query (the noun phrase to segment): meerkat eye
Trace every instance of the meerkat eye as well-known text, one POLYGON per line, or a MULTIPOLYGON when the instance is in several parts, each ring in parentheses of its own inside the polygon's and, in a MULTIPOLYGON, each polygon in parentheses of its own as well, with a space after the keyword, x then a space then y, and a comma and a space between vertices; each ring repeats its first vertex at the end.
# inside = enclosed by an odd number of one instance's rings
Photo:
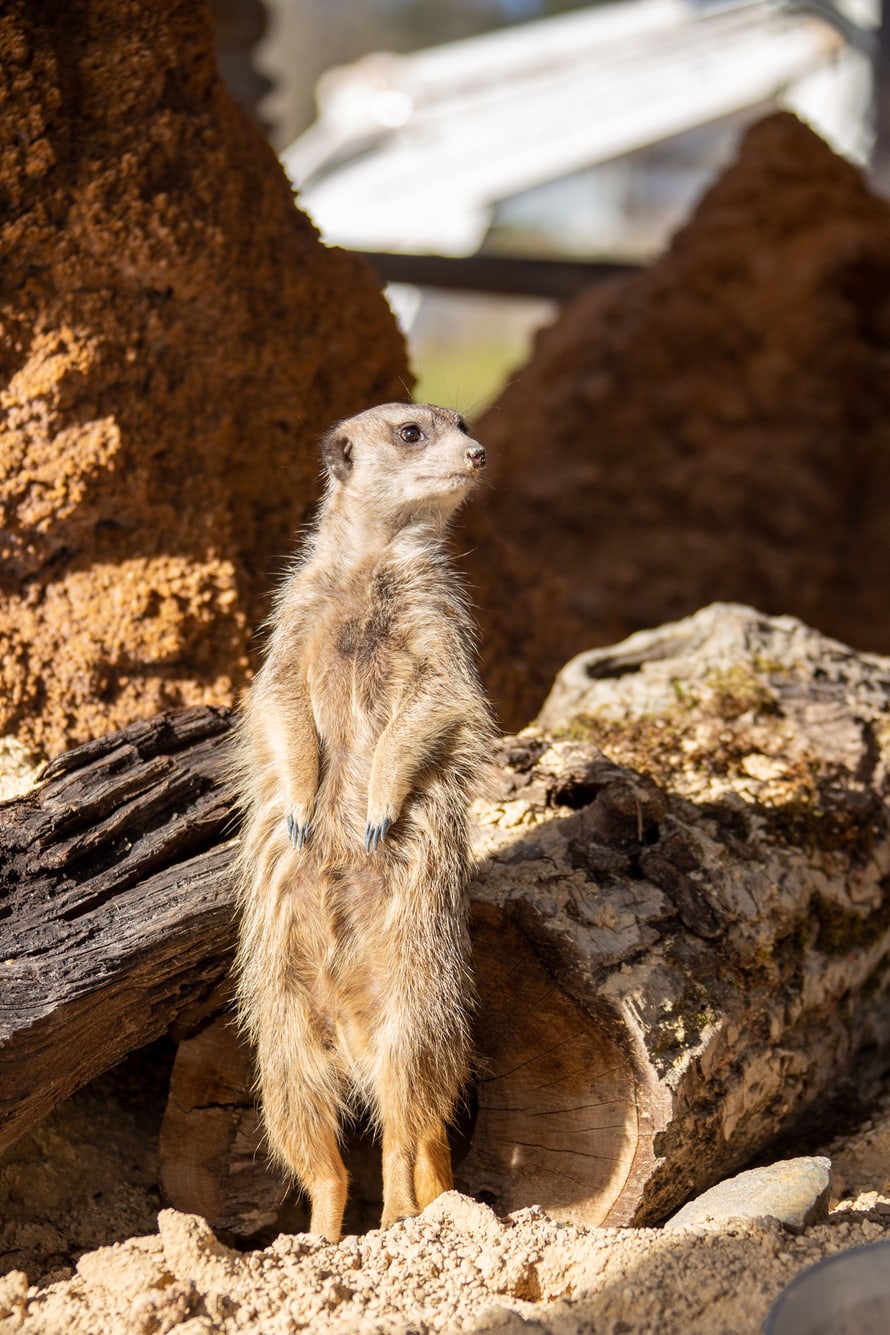
POLYGON ((466 421, 460 416, 457 421, 457 427, 460 432, 466 435, 469 435, 469 430, 466 421))
POLYGON ((421 429, 415 423, 407 423, 399 429, 399 436, 402 441, 407 444, 417 444, 425 438, 421 429))

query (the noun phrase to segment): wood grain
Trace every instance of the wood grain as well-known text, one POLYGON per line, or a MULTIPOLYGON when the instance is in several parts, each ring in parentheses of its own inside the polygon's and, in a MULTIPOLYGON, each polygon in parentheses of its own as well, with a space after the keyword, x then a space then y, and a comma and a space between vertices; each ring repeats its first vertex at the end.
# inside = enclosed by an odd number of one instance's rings
POLYGON ((199 708, 151 719, 67 753, 50 764, 38 792, 0 807, 0 1150, 56 1103, 129 1052, 159 1036, 191 1005, 218 1005, 217 990, 228 972, 234 939, 231 830, 233 793, 224 773, 230 716, 224 710, 199 708))

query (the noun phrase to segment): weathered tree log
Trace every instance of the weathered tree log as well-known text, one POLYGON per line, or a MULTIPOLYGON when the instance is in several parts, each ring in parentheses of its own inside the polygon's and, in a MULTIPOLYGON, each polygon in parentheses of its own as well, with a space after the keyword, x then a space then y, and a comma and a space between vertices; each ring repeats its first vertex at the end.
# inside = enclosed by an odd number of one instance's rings
MULTIPOLYGON (((787 618, 770 619, 743 608, 720 606, 572 662, 560 676, 536 726, 502 743, 490 798, 479 806, 479 874, 471 890, 479 999, 475 1124, 457 1171, 458 1184, 506 1211, 538 1201, 560 1218, 611 1223, 654 1221, 692 1192, 739 1166, 830 1089, 853 1063, 886 1060, 890 1035, 890 833, 885 806, 890 758, 890 661, 854 653, 787 618)), ((282 1185, 266 1175, 249 1090, 249 1061, 229 1028, 215 1026, 181 1044, 163 1135, 164 1178, 174 1203, 244 1232, 281 1219, 282 1185)), ((179 983, 217 960, 205 987, 219 978, 223 942, 200 927, 179 951, 179 983)), ((203 745, 203 801, 219 798, 218 831, 229 801, 214 785, 217 734, 203 745)), ((129 881, 125 906, 111 890, 96 917, 118 913, 117 934, 144 888, 129 881)), ((229 915, 228 849, 217 850, 217 911, 229 915)), ((55 785, 74 781, 77 761, 70 758, 31 806, 42 812, 55 785)), ((188 773, 190 752, 180 744, 168 763, 188 773)), ((133 985, 148 998, 156 981, 151 968, 133 985)), ((29 844, 32 869, 42 861, 36 834, 29 844)), ((48 1049, 39 1076, 48 1084, 53 1070, 48 1049)), ((7 847, 11 823, 14 805, 0 822, 7 847)), ((0 1072, 7 1095, 7 1063, 0 1047, 0 1072)), ((59 860, 59 836, 46 853, 59 860)), ((161 744, 141 763, 155 765, 161 744)))
POLYGON ((40 791, 0 807, 0 1149, 5 1148, 58 1101, 132 1051, 164 1033, 174 1019, 221 1004, 215 994, 229 971, 234 932, 231 875, 232 792, 223 774, 230 715, 223 709, 197 708, 144 721, 64 754, 48 765, 40 791))
MULTIPOLYGON (((482 871, 474 896, 490 915, 513 923, 567 994, 624 1053, 632 1070, 633 1098, 609 1139, 600 1134, 594 1149, 617 1167, 603 1194, 583 1198, 571 1178, 587 1178, 584 1142, 563 1154, 575 1114, 569 1101, 547 1115, 509 1087, 512 1077, 481 1088, 479 1125, 464 1172, 471 1184, 484 1147, 495 1146, 502 1201, 517 1206, 516 1169, 532 1152, 522 1147, 523 1109, 533 1109, 537 1152, 552 1171, 551 1193, 541 1203, 575 1218, 611 1223, 655 1221, 689 1195, 737 1168, 835 1087, 842 1073, 873 1058, 885 1066, 890 1029, 890 833, 885 802, 890 785, 890 660, 856 653, 789 618, 769 618, 741 606, 717 604, 687 619, 575 658, 560 675, 535 727, 507 745, 501 798, 483 814, 482 871)), ((574 1039, 565 1034, 565 1065, 571 1071, 574 1039)))
MULTIPOLYGON (((890 661, 855 654, 789 618, 769 619, 744 608, 717 605, 687 620, 576 659, 560 676, 536 727, 502 744, 493 799, 480 806, 479 875, 472 889, 474 941, 479 992, 477 1114, 469 1151, 457 1169, 458 1184, 507 1211, 537 1201, 561 1216, 588 1222, 650 1222, 760 1150, 856 1062, 885 1062, 890 1034, 890 906, 886 895, 890 842, 885 805, 890 755, 890 661)), ((240 1055, 246 1085, 228 1120, 215 1122, 201 1109, 201 1085, 221 1061, 220 1034, 207 1033, 188 1046, 189 1108, 171 1098, 162 1145, 165 1179, 174 1199, 237 1228, 249 1174, 255 1210, 242 1224, 273 1221, 279 1198, 251 1143, 246 1053, 240 1055), (208 1193, 189 1197, 180 1186, 195 1145, 223 1168, 208 1193)))

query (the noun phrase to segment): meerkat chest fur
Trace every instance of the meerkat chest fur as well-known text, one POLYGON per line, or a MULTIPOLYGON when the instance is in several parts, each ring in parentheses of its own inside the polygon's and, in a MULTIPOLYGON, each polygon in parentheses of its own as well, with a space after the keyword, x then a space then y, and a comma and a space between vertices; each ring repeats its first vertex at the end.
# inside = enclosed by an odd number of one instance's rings
POLYGON ((430 764, 436 761, 440 781, 448 773, 454 728, 442 715, 449 696, 475 692, 474 671, 468 650, 474 634, 459 588, 441 553, 409 532, 394 539, 377 559, 330 572, 319 591, 314 561, 296 575, 286 597, 294 609, 290 636, 283 636, 274 651, 282 656, 282 670, 303 678, 319 747, 320 771, 315 813, 315 842, 336 845, 339 855, 362 855, 369 792, 376 749, 387 730, 404 725, 404 746, 414 754, 414 772, 406 776, 402 830, 391 839, 404 843, 419 813, 418 798, 429 794, 430 764))
POLYGON ((473 633, 452 579, 450 587, 444 569, 436 569, 425 553, 416 554, 414 561, 398 559, 390 552, 382 562, 344 577, 341 585, 331 590, 309 634, 303 652, 314 719, 323 744, 351 744, 359 751, 374 743, 408 693, 415 678, 445 668, 449 651, 453 653, 473 633))

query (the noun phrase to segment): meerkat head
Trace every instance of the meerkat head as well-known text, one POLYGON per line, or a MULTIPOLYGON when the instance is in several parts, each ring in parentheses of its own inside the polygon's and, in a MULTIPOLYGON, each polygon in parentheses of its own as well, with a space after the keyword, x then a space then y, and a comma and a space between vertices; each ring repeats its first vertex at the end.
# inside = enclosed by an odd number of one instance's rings
POLYGON ((428 514, 446 519, 469 493, 486 465, 485 449, 471 437, 464 419, 457 412, 433 405, 395 404, 381 405, 338 423, 327 432, 321 443, 322 456, 334 491, 343 491, 380 516, 398 521, 413 513, 428 514))

